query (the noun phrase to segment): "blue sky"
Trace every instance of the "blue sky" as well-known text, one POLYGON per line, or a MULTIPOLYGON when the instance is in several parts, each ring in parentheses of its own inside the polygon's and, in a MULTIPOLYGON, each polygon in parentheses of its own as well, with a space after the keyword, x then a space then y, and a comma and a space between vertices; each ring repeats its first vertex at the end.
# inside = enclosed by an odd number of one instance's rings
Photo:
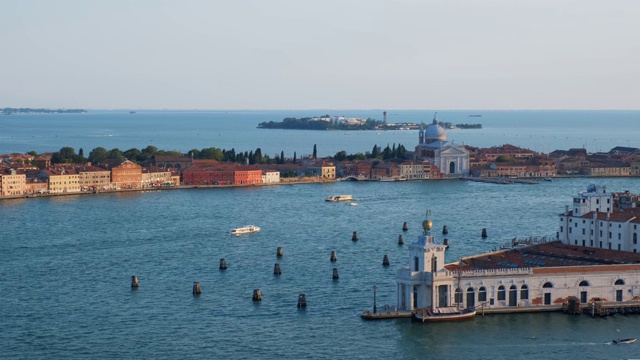
POLYGON ((580 1, 554 0, 435 1, 327 0, 319 1, 247 0, 123 1, 69 1, 4 0, 0 4, 0 39, 3 49, 0 59, 0 107, 32 107, 106 109, 489 109, 640 109, 640 1, 580 1))

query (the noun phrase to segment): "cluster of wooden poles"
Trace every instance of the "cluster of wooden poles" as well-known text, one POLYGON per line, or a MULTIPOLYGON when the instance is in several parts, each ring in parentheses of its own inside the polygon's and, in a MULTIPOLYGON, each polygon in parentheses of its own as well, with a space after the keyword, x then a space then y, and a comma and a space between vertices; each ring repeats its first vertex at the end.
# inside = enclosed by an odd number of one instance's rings
MULTIPOLYGON (((298 301, 297 308, 306 308, 306 298, 304 293, 300 293, 298 297, 298 301)), ((197 296, 201 294, 201 289, 200 282, 193 282, 192 295, 197 296)), ((262 297, 260 289, 254 289, 252 299, 254 301, 261 301, 262 297)), ((132 275, 131 284, 131 289, 137 289, 139 286, 139 281, 136 275, 132 275)), ((273 274, 278 277, 282 272, 279 263, 275 263, 273 274)), ((221 257, 219 267, 220 270, 226 270, 228 267, 226 260, 221 257)), ((390 265, 388 255, 384 254, 383 258, 382 265, 386 267, 390 265)), ((332 280, 338 280, 339 278, 338 269, 333 267, 332 280)), ((337 260, 337 254, 335 250, 331 252, 330 261, 334 264, 337 260)), ((284 253, 282 247, 278 247, 275 255, 279 258, 283 257, 284 253)), ((398 245, 404 245, 403 235, 399 235, 398 241, 398 245)), ((356 231, 354 231, 352 237, 352 241, 358 241, 358 236, 356 231)), ((404 222, 402 229, 404 232, 408 231, 408 227, 407 222, 404 222)), ((443 228, 443 234, 449 234, 446 224, 443 228)), ((448 239, 444 239, 443 245, 449 247, 448 239)), ((483 228, 482 233, 482 237, 486 237, 486 229, 483 228)))

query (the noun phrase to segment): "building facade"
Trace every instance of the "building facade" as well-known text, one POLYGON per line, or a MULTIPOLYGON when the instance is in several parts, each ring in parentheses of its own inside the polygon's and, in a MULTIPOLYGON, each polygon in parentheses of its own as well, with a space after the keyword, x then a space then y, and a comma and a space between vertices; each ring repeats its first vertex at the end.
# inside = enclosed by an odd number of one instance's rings
MULTIPOLYGON (((446 245, 437 243, 430 233, 432 225, 428 218, 423 223, 424 233, 418 237, 417 241, 409 245, 409 265, 399 269, 397 277, 397 309, 411 311, 419 309, 436 310, 440 308, 481 308, 485 312, 527 312, 560 310, 570 302, 575 300, 584 307, 597 302, 616 302, 637 301, 640 307, 640 288, 637 280, 640 276, 640 253, 606 248, 596 248, 564 243, 557 240, 526 244, 508 249, 462 258, 457 262, 445 263, 446 245)), ((607 210, 606 196, 596 196, 591 203, 583 203, 580 197, 581 212, 591 208, 607 210)))

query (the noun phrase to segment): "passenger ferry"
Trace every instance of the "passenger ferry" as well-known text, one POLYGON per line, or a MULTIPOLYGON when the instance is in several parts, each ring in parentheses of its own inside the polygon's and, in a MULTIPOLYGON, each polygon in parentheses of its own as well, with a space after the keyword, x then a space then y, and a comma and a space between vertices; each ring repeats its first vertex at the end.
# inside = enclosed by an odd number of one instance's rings
POLYGON ((234 235, 239 235, 255 233, 260 231, 260 227, 253 225, 245 225, 247 226, 238 227, 234 229, 231 230, 231 234, 234 235))
POLYGON ((325 201, 332 202, 348 201, 352 201, 353 199, 352 195, 337 195, 335 196, 331 196, 325 199, 325 201))

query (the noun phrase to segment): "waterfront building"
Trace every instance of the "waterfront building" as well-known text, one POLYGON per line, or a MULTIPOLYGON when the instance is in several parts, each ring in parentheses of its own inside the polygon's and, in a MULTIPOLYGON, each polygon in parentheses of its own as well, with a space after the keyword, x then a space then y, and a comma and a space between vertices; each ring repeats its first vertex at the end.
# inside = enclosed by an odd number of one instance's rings
POLYGON ((633 170, 631 166, 624 164, 591 164, 591 167, 589 169, 589 176, 594 177, 612 177, 627 176, 631 176, 633 170))
POLYGON ((431 172, 432 164, 426 160, 421 161, 405 161, 399 164, 400 170, 400 177, 410 180, 421 179, 427 179, 431 177, 431 172))
POLYGON ((272 171, 266 170, 268 171, 263 171, 263 176, 262 183, 265 184, 275 184, 280 183, 280 172, 278 171, 272 171))
POLYGON ((89 163, 86 165, 75 165, 73 166, 75 170, 79 175, 79 183, 82 191, 95 190, 107 190, 111 188, 111 172, 108 170, 94 166, 89 163))
POLYGON ((446 140, 446 130, 439 125, 434 115, 433 121, 425 130, 421 123, 419 134, 419 143, 415 149, 414 158, 417 160, 428 160, 437 167, 444 177, 469 176, 469 152, 465 146, 460 146, 456 145, 452 142, 446 140))
POLYGON ((252 166, 243 166, 235 170, 234 176, 234 180, 233 185, 257 185, 262 184, 262 170, 253 168, 252 166))
POLYGON ((21 195, 25 193, 26 189, 26 175, 23 173, 19 173, 14 169, 4 169, 4 171, 0 171, 0 196, 12 196, 21 195))
POLYGON ((182 172, 182 185, 227 185, 234 184, 235 176, 235 168, 240 165, 234 164, 204 163, 197 162, 193 165, 182 172))
POLYGON ((430 232, 432 223, 427 219, 423 223, 424 233, 418 237, 417 241, 409 245, 409 264, 398 271, 397 280, 397 308, 403 310, 428 309, 433 312, 441 308, 475 308, 484 312, 518 312, 557 311, 573 300, 585 305, 600 301, 620 302, 640 300, 640 291, 637 280, 640 276, 640 253, 570 245, 557 241, 534 241, 509 249, 461 258, 457 261, 445 264, 446 245, 437 242, 430 232))
POLYGON ((586 191, 579 192, 573 199, 572 207, 567 206, 564 214, 560 214, 560 224, 557 236, 560 241, 565 244, 633 252, 638 252, 640 248, 638 241, 638 233, 640 233, 640 205, 638 205, 638 196, 628 192, 620 193, 608 193, 604 187, 589 185, 586 191))
POLYGON ((193 164, 194 160, 189 156, 171 156, 155 155, 154 159, 154 163, 156 167, 160 168, 165 169, 173 168, 181 171, 188 168, 193 164))
POLYGON ((119 161, 117 159, 115 163, 110 163, 111 177, 111 184, 117 189, 140 189, 142 185, 142 167, 139 165, 129 160, 119 161))
POLYGON ((52 194, 77 193, 81 191, 80 182, 80 176, 72 166, 51 166, 42 171, 38 174, 38 178, 48 183, 48 192, 52 194))
POLYGON ((163 169, 153 167, 151 168, 142 168, 142 188, 149 188, 156 187, 164 185, 173 185, 172 175, 171 171, 167 171, 163 169))
POLYGON ((310 175, 319 177, 323 179, 336 179, 336 166, 332 163, 325 162, 321 162, 321 163, 310 165, 307 168, 308 174, 310 175))
POLYGON ((538 178, 545 177, 555 177, 557 174, 556 164, 554 160, 550 158, 542 156, 538 156, 533 158, 528 158, 524 161, 514 162, 504 161, 506 162, 496 162, 480 170, 480 177, 534 177, 538 178))

